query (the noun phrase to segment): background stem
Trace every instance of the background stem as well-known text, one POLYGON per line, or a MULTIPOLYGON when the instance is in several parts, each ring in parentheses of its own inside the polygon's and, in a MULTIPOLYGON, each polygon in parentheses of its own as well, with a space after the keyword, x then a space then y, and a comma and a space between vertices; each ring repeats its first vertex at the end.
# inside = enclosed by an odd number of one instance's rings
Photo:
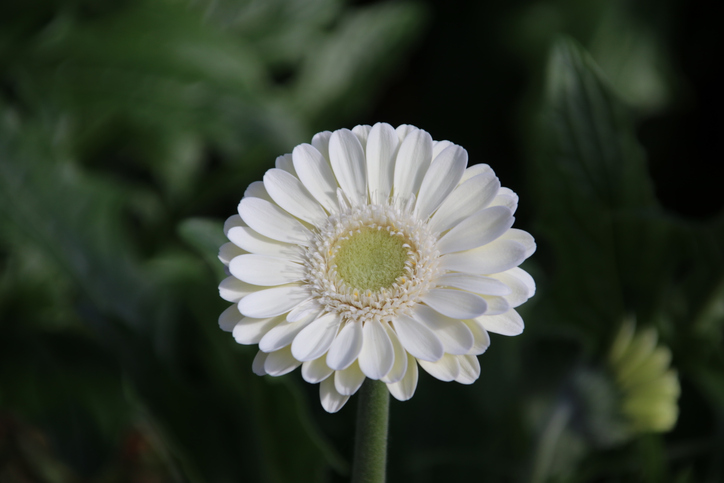
POLYGON ((560 439, 567 426, 570 421, 572 411, 570 405, 560 400, 539 439, 535 455, 530 482, 533 483, 543 483, 549 479, 554 459, 557 451, 560 439))
POLYGON ((389 392, 384 382, 367 379, 362 386, 359 397, 353 468, 352 483, 384 483, 385 479, 387 452, 387 442, 389 411, 389 392))

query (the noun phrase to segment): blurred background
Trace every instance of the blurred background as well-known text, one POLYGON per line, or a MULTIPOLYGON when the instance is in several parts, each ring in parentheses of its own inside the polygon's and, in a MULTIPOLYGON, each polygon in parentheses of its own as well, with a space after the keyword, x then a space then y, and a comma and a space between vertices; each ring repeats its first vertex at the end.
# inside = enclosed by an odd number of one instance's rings
POLYGON ((303 382, 298 372, 279 378, 253 376, 250 365, 257 348, 237 345, 216 323, 225 306, 216 288, 224 273, 217 257, 224 219, 233 214, 246 186, 273 166, 274 159, 319 131, 377 122, 410 123, 467 148, 472 163, 490 163, 504 184, 521 195, 516 225, 536 236, 539 251, 523 266, 537 279, 538 294, 521 308, 527 331, 515 338, 493 335, 491 348, 480 359, 483 374, 473 386, 445 383, 421 373, 417 393, 409 402, 392 401, 388 475, 391 482, 724 482, 724 197, 715 166, 722 162, 722 6, 682 0, 349 1, 323 0, 29 0, 0 2, 0 482, 9 483, 343 482, 348 480, 353 440, 356 397, 338 414, 325 414, 318 401, 318 388, 303 382))

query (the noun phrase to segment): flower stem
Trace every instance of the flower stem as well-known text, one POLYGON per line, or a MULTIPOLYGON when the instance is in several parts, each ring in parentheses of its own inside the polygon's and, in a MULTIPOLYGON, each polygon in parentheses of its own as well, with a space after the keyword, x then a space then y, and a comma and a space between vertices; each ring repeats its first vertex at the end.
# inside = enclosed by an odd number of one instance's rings
POLYGON ((352 483, 384 483, 385 479, 387 452, 387 442, 389 411, 389 392, 384 382, 367 379, 361 389, 358 402, 357 424, 354 455, 352 483))

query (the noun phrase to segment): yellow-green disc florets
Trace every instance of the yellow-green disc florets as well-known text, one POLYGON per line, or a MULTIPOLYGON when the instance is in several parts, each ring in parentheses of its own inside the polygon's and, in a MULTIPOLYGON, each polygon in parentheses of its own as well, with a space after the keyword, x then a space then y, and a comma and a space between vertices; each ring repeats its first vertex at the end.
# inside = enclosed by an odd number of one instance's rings
POLYGON ((418 220, 404 204, 385 204, 348 207, 330 216, 314 235, 304 256, 305 280, 310 286, 312 296, 323 311, 338 313, 343 319, 362 322, 373 319, 381 321, 391 321, 398 315, 408 313, 434 285, 435 278, 439 272, 439 254, 435 244, 437 234, 431 233, 424 221, 418 220))
POLYGON ((405 272, 405 263, 408 258, 408 248, 404 246, 404 239, 400 236, 391 235, 388 230, 364 228, 341 243, 334 259, 339 276, 351 286, 360 290, 366 290, 377 291, 381 288, 391 287, 405 272))

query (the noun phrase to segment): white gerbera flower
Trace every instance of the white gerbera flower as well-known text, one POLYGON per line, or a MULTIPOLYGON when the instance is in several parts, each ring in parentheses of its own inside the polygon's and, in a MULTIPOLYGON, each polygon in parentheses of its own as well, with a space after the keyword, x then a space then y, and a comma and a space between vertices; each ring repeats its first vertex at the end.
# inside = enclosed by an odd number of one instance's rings
POLYGON ((406 124, 395 129, 384 123, 315 134, 311 144, 303 144, 276 160, 276 168, 266 172, 263 181, 249 185, 235 215, 226 221, 225 232, 231 242, 221 247, 220 256, 231 274, 219 286, 221 297, 233 304, 219 318, 221 328, 232 333, 238 343, 260 345, 252 368, 257 375, 283 375, 302 365, 302 378, 311 383, 319 383, 322 406, 331 413, 339 410, 368 377, 385 382, 391 394, 400 401, 411 398, 417 385, 418 365, 440 380, 471 384, 479 377, 480 367, 476 357, 489 347, 488 331, 513 336, 523 331, 523 321, 514 309, 535 293, 534 280, 517 266, 536 250, 532 235, 512 227, 518 196, 501 186, 489 165, 467 167, 467 151, 448 141, 435 142, 427 132, 406 124))

